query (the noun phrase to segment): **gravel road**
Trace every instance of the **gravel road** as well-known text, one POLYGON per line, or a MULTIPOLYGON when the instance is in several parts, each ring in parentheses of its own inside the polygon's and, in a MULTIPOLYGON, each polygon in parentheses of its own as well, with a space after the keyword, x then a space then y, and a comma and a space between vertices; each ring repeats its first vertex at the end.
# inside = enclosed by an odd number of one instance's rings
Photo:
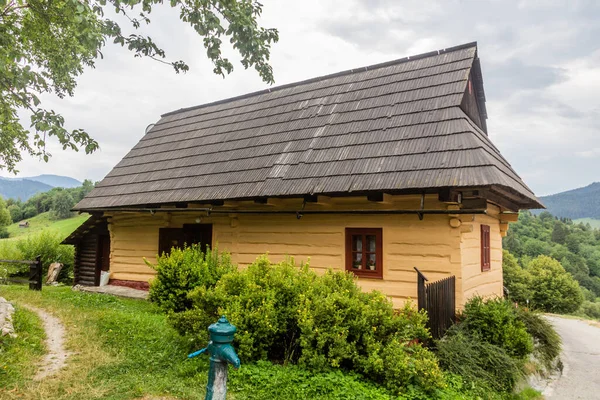
POLYGON ((578 399, 600 399, 600 327, 591 325, 585 321, 549 316, 548 318, 562 338, 563 342, 563 351, 561 358, 564 364, 563 374, 559 379, 548 387, 543 393, 546 399, 561 399, 565 400, 578 399))

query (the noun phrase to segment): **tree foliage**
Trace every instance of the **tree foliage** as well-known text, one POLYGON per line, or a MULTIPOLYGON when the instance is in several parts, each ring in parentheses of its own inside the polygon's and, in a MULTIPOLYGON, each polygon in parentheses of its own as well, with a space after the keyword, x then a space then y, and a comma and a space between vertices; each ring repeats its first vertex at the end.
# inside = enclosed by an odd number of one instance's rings
POLYGON ((548 256, 560 262, 563 268, 574 277, 581 286, 591 291, 595 297, 600 297, 600 230, 592 229, 589 225, 580 223, 576 224, 565 218, 559 219, 546 212, 536 216, 527 211, 520 213, 518 222, 511 225, 508 234, 503 241, 503 247, 513 255, 521 266, 526 267, 535 258, 541 255, 548 256))
POLYGON ((576 311, 583 302, 583 295, 576 280, 569 274, 564 269, 558 261, 543 255, 536 258, 530 262, 527 268, 531 278, 530 282, 532 289, 532 304, 536 307, 547 311, 559 313, 570 313, 576 311))
POLYGON ((24 202, 18 199, 8 199, 6 204, 10 204, 8 209, 12 218, 12 222, 18 222, 24 219, 28 219, 45 212, 52 211, 53 217, 58 219, 67 218, 71 215, 70 209, 94 188, 94 183, 90 180, 85 180, 81 187, 71 188, 54 188, 46 192, 39 193, 33 196, 24 202))
MULTIPOLYGON (((189 66, 183 61, 166 62, 166 52, 149 36, 139 33, 144 25, 150 24, 150 16, 154 7, 166 5, 160 0, 0 0, 0 168, 16 171, 16 165, 22 158, 22 152, 47 160, 51 156, 46 149, 47 140, 54 139, 65 149, 82 150, 89 154, 98 148, 98 143, 83 129, 67 130, 63 117, 52 110, 43 109, 39 96, 50 92, 60 97, 73 96, 78 76, 82 74, 85 67, 94 67, 96 60, 102 57, 101 51, 107 42, 111 41, 129 49, 137 57, 148 57, 171 65, 177 73, 189 71, 189 66), (116 21, 105 17, 106 8, 111 8, 131 22, 127 33, 116 21), (30 120, 29 128, 23 125, 18 112, 26 112, 30 120)), ((227 38, 239 54, 244 68, 254 67, 265 82, 273 83, 273 72, 269 62, 271 44, 278 41, 278 30, 261 28, 257 21, 262 12, 262 5, 255 0, 173 0, 166 4, 178 9, 181 21, 190 25, 203 40, 207 57, 214 63, 214 72, 223 76, 233 71, 233 63, 222 54, 223 39, 227 38)))
POLYGON ((0 227, 4 227, 11 224, 12 222, 12 218, 5 201, 1 198, 0 199, 0 227))
POLYGON ((68 191, 62 190, 57 193, 53 198, 51 208, 53 218, 58 219, 63 219, 68 218, 72 215, 71 210, 75 203, 73 198, 68 191))

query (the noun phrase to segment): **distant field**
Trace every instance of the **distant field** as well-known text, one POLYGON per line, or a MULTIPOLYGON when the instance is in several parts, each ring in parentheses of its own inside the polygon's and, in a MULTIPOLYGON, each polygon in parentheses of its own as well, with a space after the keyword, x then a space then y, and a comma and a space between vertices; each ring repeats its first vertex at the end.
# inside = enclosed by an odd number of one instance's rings
POLYGON ((22 238, 28 235, 36 234, 44 230, 51 230, 58 233, 61 236, 65 238, 88 218, 90 214, 85 214, 77 215, 71 218, 56 221, 50 219, 49 212, 46 212, 29 219, 29 228, 19 228, 19 223, 15 223, 7 227, 10 236, 8 240, 15 238, 22 238))
POLYGON ((600 219, 586 218, 582 218, 573 220, 574 222, 575 223, 580 223, 580 222, 585 224, 588 223, 594 228, 600 229, 600 219))

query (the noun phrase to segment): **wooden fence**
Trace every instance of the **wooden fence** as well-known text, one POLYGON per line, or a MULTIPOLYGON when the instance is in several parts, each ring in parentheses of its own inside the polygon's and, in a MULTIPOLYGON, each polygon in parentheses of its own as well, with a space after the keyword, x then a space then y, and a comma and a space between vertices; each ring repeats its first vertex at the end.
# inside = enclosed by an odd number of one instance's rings
POLYGON ((28 276, 30 277, 27 279, 22 279, 10 277, 3 279, 5 281, 9 283, 29 284, 29 290, 35 290, 42 291, 42 268, 41 257, 39 256, 34 260, 0 260, 0 264, 15 264, 28 265, 29 267, 28 276))
POLYGON ((418 308, 426 310, 429 318, 428 326, 433 338, 437 339, 441 338, 452 324, 454 324, 456 316, 455 297, 455 277, 453 276, 434 282, 426 283, 428 280, 415 266, 418 276, 418 308))

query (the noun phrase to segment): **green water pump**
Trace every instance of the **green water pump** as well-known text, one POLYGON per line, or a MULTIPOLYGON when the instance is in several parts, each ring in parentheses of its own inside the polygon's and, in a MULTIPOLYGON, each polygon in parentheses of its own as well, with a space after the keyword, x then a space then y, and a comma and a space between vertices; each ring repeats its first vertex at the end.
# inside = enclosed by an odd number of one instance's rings
POLYGON ((228 369, 228 364, 232 364, 237 370, 240 366, 240 360, 235 351, 232 344, 236 330, 236 327, 229 323, 226 317, 222 316, 216 323, 212 324, 208 328, 210 339, 207 347, 188 355, 190 359, 206 352, 210 355, 210 362, 209 375, 205 400, 226 400, 228 369))

